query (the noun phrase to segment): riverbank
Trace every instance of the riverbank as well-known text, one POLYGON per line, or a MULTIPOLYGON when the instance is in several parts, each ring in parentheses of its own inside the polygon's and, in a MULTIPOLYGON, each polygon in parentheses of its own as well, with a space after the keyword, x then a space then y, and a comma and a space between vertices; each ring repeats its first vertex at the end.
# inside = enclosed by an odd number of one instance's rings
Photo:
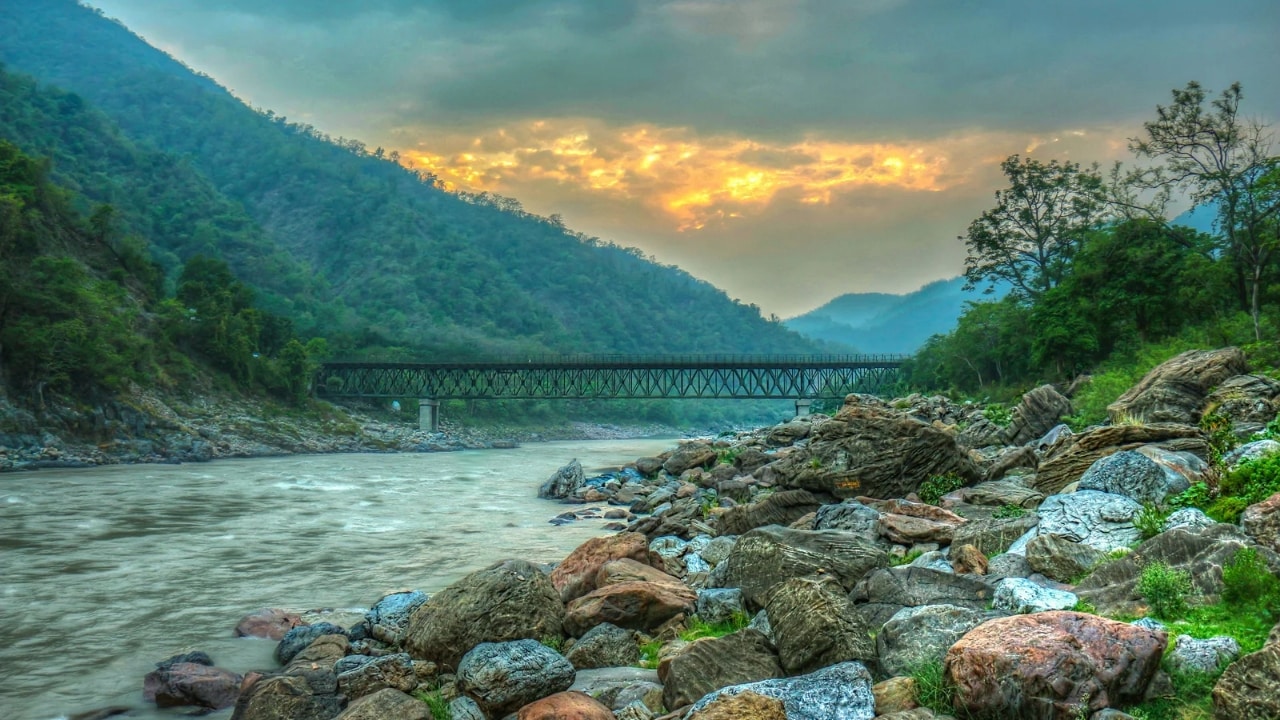
POLYGON ((142 463, 174 463, 304 454, 411 452, 442 452, 472 449, 510 448, 523 443, 568 440, 593 440, 683 436, 684 430, 652 423, 628 425, 581 422, 567 422, 535 428, 492 421, 473 427, 445 418, 439 432, 423 432, 409 413, 392 413, 373 405, 338 406, 316 400, 304 409, 261 399, 215 393, 181 396, 136 388, 122 396, 87 408, 54 404, 35 412, 17 406, 0 396, 0 472, 142 463))

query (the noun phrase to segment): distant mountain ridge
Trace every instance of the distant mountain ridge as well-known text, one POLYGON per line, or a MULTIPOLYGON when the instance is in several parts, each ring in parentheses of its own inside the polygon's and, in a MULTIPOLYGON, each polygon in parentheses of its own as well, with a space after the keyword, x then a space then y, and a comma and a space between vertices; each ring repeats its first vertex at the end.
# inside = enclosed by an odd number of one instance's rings
POLYGON ((913 292, 899 295, 880 293, 853 293, 840 296, 812 311, 785 321, 786 326, 812 339, 835 343, 863 353, 914 353, 931 335, 949 332, 954 328, 967 302, 999 298, 1003 292, 992 295, 963 291, 964 277, 934 281, 913 292))
POLYGON ((197 74, 97 11, 70 0, 43 0, 36 3, 0 3, 0 60, 10 72, 33 75, 42 89, 15 88, 14 98, 44 98, 47 84, 66 89, 67 117, 58 103, 42 101, 13 132, 22 149, 55 158, 55 177, 94 203, 118 204, 124 231, 143 236, 170 270, 199 252, 226 260, 237 277, 259 288, 273 311, 286 313, 303 333, 328 336, 337 351, 388 350, 418 357, 541 352, 814 352, 819 345, 761 317, 757 307, 731 300, 723 292, 677 268, 651 262, 642 253, 574 233, 555 220, 533 216, 507 197, 451 194, 355 140, 335 140, 312 128, 248 107, 208 77, 197 74), (201 195, 199 202, 167 204, 158 217, 146 213, 166 191, 149 178, 153 166, 178 179, 183 196, 201 195), (101 111, 104 122, 84 120, 76 105, 82 102, 101 111))

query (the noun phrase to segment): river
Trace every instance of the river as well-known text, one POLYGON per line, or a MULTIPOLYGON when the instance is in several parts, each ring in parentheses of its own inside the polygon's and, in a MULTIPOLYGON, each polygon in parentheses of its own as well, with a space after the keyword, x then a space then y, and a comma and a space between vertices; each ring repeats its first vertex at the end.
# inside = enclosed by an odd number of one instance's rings
POLYGON ((517 449, 425 454, 320 455, 220 461, 206 464, 114 466, 80 470, 49 470, 0 476, 0 717, 10 720, 44 720, 114 704, 136 707, 129 717, 154 719, 182 717, 182 710, 159 710, 141 701, 142 678, 162 659, 191 649, 208 651, 218 665, 238 672, 274 666, 272 641, 231 637, 240 617, 262 606, 294 610, 366 608, 387 592, 408 589, 439 590, 469 572, 512 556, 542 562, 559 560, 585 539, 601 534, 603 521, 582 521, 559 527, 547 523, 567 506, 535 498, 538 485, 558 468, 576 456, 587 470, 615 466, 672 447, 672 439, 535 443, 517 449))

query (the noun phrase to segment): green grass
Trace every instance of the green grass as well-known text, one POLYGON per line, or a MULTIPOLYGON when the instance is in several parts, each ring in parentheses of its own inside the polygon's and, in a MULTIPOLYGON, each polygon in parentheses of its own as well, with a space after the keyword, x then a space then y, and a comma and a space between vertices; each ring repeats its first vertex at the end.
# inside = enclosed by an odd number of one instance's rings
POLYGON ((1168 668, 1174 691, 1173 697, 1165 698, 1154 698, 1126 711, 1140 720, 1208 720, 1213 717, 1212 706, 1212 689, 1221 673, 1186 672, 1168 668))
POLYGON ((923 551, 919 550, 912 550, 900 557, 890 556, 889 562, 891 567, 895 567, 908 565, 922 555, 923 555, 923 551))
POLYGON ((994 512, 993 517, 997 519, 1011 519, 1023 517, 1028 510, 1018 505, 1008 504, 1004 504, 994 512))
POLYGON ((433 690, 417 690, 413 693, 414 697, 425 703, 429 709, 433 720, 452 720, 452 716, 448 701, 444 699, 441 692, 438 688, 433 690))
POLYGON ((1141 534, 1143 540, 1150 539, 1161 533, 1168 513, 1153 505, 1147 503, 1133 516, 1133 525, 1141 534))
POLYGON ((942 661, 932 661, 917 666, 910 671, 909 675, 916 681, 916 701, 921 705, 930 709, 938 714, 952 715, 956 712, 953 708, 954 688, 946 680, 942 661))
POLYGON ((689 642, 699 639, 709 637, 716 638, 724 636, 745 628, 750 624, 751 618, 745 613, 739 612, 734 614, 730 620, 717 623, 707 623, 696 617, 692 618, 685 629, 679 635, 680 639, 689 642))
POLYGON ((934 476, 921 483, 917 492, 922 502, 933 505, 937 505, 941 498, 948 493, 964 486, 964 479, 954 475, 944 475, 940 476, 934 476))
POLYGON ((658 667, 661 651, 664 644, 662 640, 654 639, 640 645, 640 653, 641 657, 639 665, 643 668, 654 669, 658 667))

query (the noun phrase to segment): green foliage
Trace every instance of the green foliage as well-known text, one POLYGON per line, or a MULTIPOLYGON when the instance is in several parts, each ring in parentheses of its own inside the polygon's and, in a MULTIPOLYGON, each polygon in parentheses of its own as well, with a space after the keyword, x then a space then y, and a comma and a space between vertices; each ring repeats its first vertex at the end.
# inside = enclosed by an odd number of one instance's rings
POLYGON ((1169 505, 1175 509, 1194 508, 1204 509, 1209 506, 1211 499, 1211 493, 1208 485, 1204 482, 1196 482, 1185 490, 1169 499, 1169 505))
POLYGON ((721 464, 732 465, 741 452, 743 448, 739 446, 731 446, 716 449, 717 460, 717 464, 721 464))
POLYGON ((1079 599, 1076 604, 1071 609, 1076 612, 1091 614, 1097 614, 1097 609, 1095 605, 1087 600, 1079 599))
POLYGON ((920 705, 928 708, 940 715, 952 715, 955 711, 953 707, 954 687, 947 681, 942 662, 938 661, 933 661, 916 666, 908 674, 915 680, 916 692, 916 700, 920 705))
POLYGON ((558 653, 562 650, 564 640, 561 636, 553 635, 546 635, 539 639, 539 643, 553 650, 558 653))
POLYGON ((1280 415, 1276 415, 1278 416, 1267 423, 1264 429, 1254 434, 1252 440, 1262 440, 1266 439, 1275 440, 1280 440, 1280 415))
POLYGON ((1143 540, 1154 537, 1162 532, 1164 523, 1169 514, 1155 505, 1147 504, 1142 507, 1135 515, 1133 519, 1133 525, 1141 533, 1143 540))
POLYGON ((1261 502, 1280 491, 1280 454, 1265 456, 1242 462, 1236 469, 1223 477, 1219 486, 1220 497, 1206 511, 1211 517, 1220 522, 1237 523, 1240 515, 1247 506, 1261 502))
POLYGON ((934 476, 921 483, 917 492, 922 502, 936 506, 944 495, 964 486, 964 480, 956 475, 949 474, 941 476, 934 476))
POLYGON ((1008 427, 1012 422, 1012 415, 1009 409, 1005 406, 997 403, 993 403, 986 406, 983 412, 983 416, 992 423, 1000 427, 1008 427))
POLYGON ((746 613, 738 612, 733 614, 730 620, 717 623, 707 623, 695 616, 691 618, 686 627, 679 635, 680 639, 689 642, 699 639, 709 637, 716 638, 731 634, 745 628, 750 624, 751 618, 746 613))
POLYGON ((449 702, 445 700, 440 689, 431 690, 419 689, 414 691, 413 696, 427 705, 432 716, 433 720, 452 720, 452 715, 449 702))
POLYGON ((1166 620, 1175 620, 1185 615, 1188 609, 1187 597, 1192 591, 1190 576, 1184 571, 1173 569, 1161 562, 1152 562, 1144 568, 1137 584, 1137 590, 1150 606, 1154 616, 1166 620))
POLYGON ((1006 503, 1002 505, 993 513, 993 517, 997 519, 1010 519, 1023 517, 1026 513, 1026 509, 1018 505, 1006 503))
POLYGON ((1212 690, 1222 672, 1185 671, 1175 668, 1167 667, 1174 692, 1172 697, 1151 699, 1126 711, 1139 720, 1209 720, 1213 717, 1212 706, 1212 690))
POLYGON ((639 664, 640 667, 650 669, 656 669, 659 663, 660 655, 664 642, 658 639, 653 639, 641 644, 639 648, 641 657, 639 664))
POLYGON ((1280 582, 1254 547, 1243 547, 1236 552, 1231 561, 1223 566, 1223 586, 1222 598, 1224 602, 1241 606, 1251 605, 1263 608, 1280 608, 1280 582))
POLYGON ((901 556, 890 556, 889 561, 891 567, 895 567, 908 565, 922 555, 924 551, 916 549, 917 550, 911 550, 901 556))
POLYGON ((1231 419, 1214 411, 1204 413, 1199 424, 1201 429, 1206 433, 1209 444, 1209 459, 1215 465, 1220 463, 1220 459, 1238 445, 1238 440, 1233 432, 1231 419))

